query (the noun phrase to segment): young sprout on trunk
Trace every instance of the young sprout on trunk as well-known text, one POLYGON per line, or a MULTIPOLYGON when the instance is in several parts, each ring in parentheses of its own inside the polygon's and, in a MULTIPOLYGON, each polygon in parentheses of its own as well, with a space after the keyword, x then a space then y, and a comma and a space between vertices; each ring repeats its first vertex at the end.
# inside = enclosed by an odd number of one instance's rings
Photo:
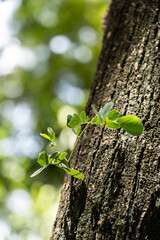
POLYGON ((106 103, 104 107, 97 111, 95 106, 93 104, 92 107, 95 115, 90 121, 88 116, 86 115, 85 111, 82 111, 81 114, 68 115, 67 120, 67 126, 72 129, 77 136, 77 138, 71 153, 67 159, 67 153, 61 151, 57 144, 55 140, 55 133, 51 127, 47 127, 47 134, 40 133, 41 136, 45 138, 51 142, 50 147, 54 146, 57 150, 51 155, 48 154, 44 151, 40 153, 38 158, 38 162, 41 167, 30 176, 33 177, 40 173, 46 168, 51 165, 53 165, 63 170, 75 178, 84 179, 84 175, 80 172, 70 167, 70 160, 79 140, 88 126, 92 124, 101 125, 111 129, 116 129, 123 128, 125 131, 134 136, 140 136, 143 132, 143 125, 141 121, 138 117, 131 115, 124 116, 116 110, 110 110, 113 106, 113 102, 108 102, 110 103, 106 103), (84 124, 85 126, 83 130, 81 130, 81 125, 84 124))

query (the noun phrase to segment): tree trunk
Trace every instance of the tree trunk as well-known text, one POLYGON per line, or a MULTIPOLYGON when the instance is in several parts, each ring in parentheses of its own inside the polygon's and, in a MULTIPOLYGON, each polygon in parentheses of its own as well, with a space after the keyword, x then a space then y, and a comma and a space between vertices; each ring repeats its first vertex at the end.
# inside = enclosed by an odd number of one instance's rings
POLYGON ((86 131, 75 151, 72 160, 72 166, 83 173, 85 177, 84 181, 78 180, 66 175, 63 189, 56 220, 53 227, 52 240, 121 240, 134 240, 139 239, 156 240, 160 240, 160 161, 158 158, 160 154, 158 143, 160 132, 158 126, 159 116, 159 61, 160 25, 160 4, 159 0, 113 0, 110 6, 106 19, 106 30, 104 35, 103 48, 101 53, 95 78, 93 82, 89 99, 86 108, 87 113, 92 116, 91 104, 95 104, 98 110, 101 107, 107 102, 112 101, 115 109, 126 115, 130 114, 138 116, 142 121, 144 125, 144 133, 139 137, 134 137, 130 135, 122 130, 110 130, 105 127, 92 125, 86 131))

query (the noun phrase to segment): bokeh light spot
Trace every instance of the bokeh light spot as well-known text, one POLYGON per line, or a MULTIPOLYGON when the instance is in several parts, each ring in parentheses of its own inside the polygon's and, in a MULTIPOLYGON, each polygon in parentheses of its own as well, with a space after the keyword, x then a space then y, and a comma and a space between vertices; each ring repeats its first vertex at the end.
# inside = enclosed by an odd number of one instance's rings
POLYGON ((50 48, 54 53, 59 54, 64 54, 70 47, 71 46, 71 42, 70 42, 69 38, 63 35, 58 35, 60 36, 57 36, 51 39, 50 44, 50 48))

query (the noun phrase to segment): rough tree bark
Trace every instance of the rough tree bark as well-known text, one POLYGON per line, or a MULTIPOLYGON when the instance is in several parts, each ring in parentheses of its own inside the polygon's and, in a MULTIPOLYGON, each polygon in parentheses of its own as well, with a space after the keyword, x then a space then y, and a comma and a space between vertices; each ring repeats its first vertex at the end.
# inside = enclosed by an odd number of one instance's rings
POLYGON ((122 130, 110 130, 104 127, 97 127, 93 125, 87 130, 75 152, 72 161, 72 166, 82 172, 85 176, 84 181, 74 179, 67 175, 66 176, 56 220, 53 227, 52 240, 64 239, 69 240, 118 240, 122 239, 133 240, 139 239, 156 240, 160 240, 160 162, 159 158, 160 154, 158 143, 160 132, 158 127, 159 115, 159 89, 160 83, 159 78, 160 74, 158 69, 159 65, 160 25, 160 4, 159 0, 113 0, 110 5, 106 20, 106 30, 104 35, 103 48, 101 53, 95 78, 93 82, 89 99, 86 108, 89 115, 92 117, 91 104, 95 104, 98 109, 107 102, 113 101, 115 109, 119 110, 122 114, 132 114, 138 116, 144 124, 144 132, 142 136, 138 137, 133 137, 122 130))

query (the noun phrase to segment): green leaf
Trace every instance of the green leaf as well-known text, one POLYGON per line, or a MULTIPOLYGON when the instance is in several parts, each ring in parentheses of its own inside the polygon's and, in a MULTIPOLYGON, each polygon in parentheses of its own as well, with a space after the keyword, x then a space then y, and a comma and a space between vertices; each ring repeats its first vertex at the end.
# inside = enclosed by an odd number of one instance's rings
POLYGON ((80 123, 81 125, 81 119, 79 115, 77 114, 75 114, 70 120, 68 124, 68 127, 73 128, 79 125, 80 123))
POLYGON ((68 167, 65 163, 61 162, 59 165, 60 168, 68 168, 68 167))
POLYGON ((91 106, 93 110, 96 115, 97 116, 98 116, 102 124, 103 120, 103 117, 101 115, 96 109, 94 105, 91 105, 91 106))
POLYGON ((140 119, 134 116, 130 115, 126 116, 125 116, 118 119, 117 121, 123 129, 132 135, 136 136, 140 136, 142 134, 143 130, 143 125, 140 119))
POLYGON ((46 134, 44 134, 40 133, 41 136, 51 141, 51 138, 46 134))
POLYGON ((113 110, 109 112, 108 116, 107 116, 109 120, 113 120, 117 119, 118 115, 119 117, 119 112, 117 110, 113 110))
POLYGON ((98 115, 98 112, 93 104, 91 106, 95 114, 98 115))
POLYGON ((81 114, 82 123, 86 123, 86 115, 85 111, 82 111, 81 114))
POLYGON ((58 152, 55 152, 49 157, 48 162, 49 163, 50 163, 55 159, 58 154, 58 152))
POLYGON ((100 119, 98 118, 100 117, 95 116, 91 121, 91 123, 101 125, 102 123, 100 119))
POLYGON ((120 113, 116 120, 117 120, 122 117, 124 116, 124 115, 120 113))
POLYGON ((52 147, 56 146, 55 145, 55 144, 51 142, 49 146, 52 147))
POLYGON ((77 133, 75 129, 73 127, 72 130, 75 135, 77 135, 77 133))
POLYGON ((104 107, 100 109, 99 113, 100 113, 102 117, 103 115, 103 119, 106 117, 113 105, 113 103, 111 102, 107 103, 106 103, 104 107))
POLYGON ((53 162, 52 160, 51 164, 58 165, 61 163, 61 159, 60 161, 57 157, 57 159, 53 159, 53 162))
POLYGON ((48 127, 47 130, 49 136, 52 142, 54 142, 55 138, 55 133, 51 127, 48 127))
POLYGON ((67 118, 67 127, 69 123, 73 116, 72 115, 68 115, 67 118))
POLYGON ((104 119, 104 123, 107 128, 114 129, 119 129, 121 127, 117 122, 107 119, 106 118, 106 122, 104 119))
POLYGON ((43 171, 48 165, 47 165, 45 166, 44 166, 35 171, 30 177, 34 177, 43 171))
POLYGON ((77 134, 76 132, 77 135, 78 137, 81 131, 81 126, 79 126, 77 130, 77 134))
POLYGON ((38 159, 38 161, 39 165, 44 166, 48 164, 48 157, 45 151, 44 151, 40 153, 38 159))
POLYGON ((64 159, 67 155, 67 152, 63 152, 63 154, 62 152, 58 158, 60 160, 64 159))
POLYGON ((60 165, 62 169, 71 175, 76 178, 83 179, 84 179, 84 175, 80 172, 76 170, 69 168, 64 164, 61 163, 60 165))

